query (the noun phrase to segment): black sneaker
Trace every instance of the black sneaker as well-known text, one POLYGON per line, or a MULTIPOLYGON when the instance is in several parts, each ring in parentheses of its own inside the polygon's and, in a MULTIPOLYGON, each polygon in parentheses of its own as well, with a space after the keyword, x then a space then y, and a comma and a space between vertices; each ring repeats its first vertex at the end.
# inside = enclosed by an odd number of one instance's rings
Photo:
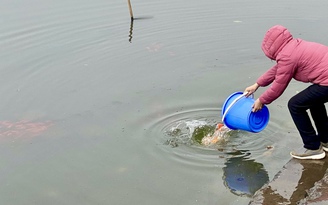
POLYGON ((325 151, 324 151, 322 146, 320 146, 320 148, 316 150, 308 150, 310 149, 303 148, 303 150, 296 152, 294 151, 290 152, 290 154, 293 158, 300 159, 323 159, 325 156, 325 151))

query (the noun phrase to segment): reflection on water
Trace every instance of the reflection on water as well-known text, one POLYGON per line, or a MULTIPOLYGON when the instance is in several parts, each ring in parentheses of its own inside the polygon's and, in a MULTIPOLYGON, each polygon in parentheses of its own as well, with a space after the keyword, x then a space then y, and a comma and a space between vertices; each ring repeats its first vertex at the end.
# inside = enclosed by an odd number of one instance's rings
POLYGON ((310 202, 314 203, 315 202, 317 203, 322 202, 322 204, 325 203, 327 203, 328 197, 325 193, 328 193, 328 172, 326 169, 326 172, 322 179, 316 182, 315 182, 314 186, 307 191, 307 195, 308 194, 306 198, 301 200, 300 202, 304 204, 306 204, 306 202, 310 203, 310 202))
POLYGON ((303 167, 301 172, 301 176, 296 187, 295 188, 292 195, 291 194, 290 201, 291 203, 295 203, 301 199, 302 199, 307 195, 306 192, 309 186, 313 188, 314 183, 322 179, 328 167, 328 163, 327 162, 322 160, 320 161, 313 162, 305 160, 297 160, 300 164, 303 167), (315 170, 312 168, 316 167, 316 169, 315 170))
POLYGON ((254 200, 250 204, 254 205, 261 204, 270 204, 270 202, 274 201, 280 204, 307 204, 306 201, 320 201, 320 198, 326 189, 321 189, 321 187, 327 180, 328 159, 326 158, 322 160, 302 160, 292 159, 289 163, 285 165, 284 169, 279 173, 278 173, 273 181, 262 189, 255 195, 254 200))
POLYGON ((133 24, 134 20, 132 18, 131 20, 129 34, 129 42, 132 43, 132 41, 133 35, 132 37, 133 33, 133 24))
POLYGON ((244 195, 251 196, 265 184, 269 181, 269 177, 267 172, 264 167, 263 164, 259 163, 252 159, 249 160, 250 152, 246 150, 237 151, 227 154, 231 155, 226 161, 223 169, 224 173, 223 179, 226 187, 229 188, 231 192, 237 195, 244 195))
POLYGON ((144 17, 131 18, 130 25, 129 33, 128 38, 129 36, 129 42, 132 43, 133 33, 133 31, 134 21, 137 20, 150 19, 154 17, 150 16, 142 16, 144 17))

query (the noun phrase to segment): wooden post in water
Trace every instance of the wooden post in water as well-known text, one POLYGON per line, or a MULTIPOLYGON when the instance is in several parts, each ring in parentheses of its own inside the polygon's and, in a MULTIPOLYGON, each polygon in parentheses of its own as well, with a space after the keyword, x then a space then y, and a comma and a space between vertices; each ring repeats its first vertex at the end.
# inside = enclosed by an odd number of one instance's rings
POLYGON ((130 0, 128 0, 129 11, 130 13, 131 21, 135 20, 134 19, 133 15, 132 8, 130 0))

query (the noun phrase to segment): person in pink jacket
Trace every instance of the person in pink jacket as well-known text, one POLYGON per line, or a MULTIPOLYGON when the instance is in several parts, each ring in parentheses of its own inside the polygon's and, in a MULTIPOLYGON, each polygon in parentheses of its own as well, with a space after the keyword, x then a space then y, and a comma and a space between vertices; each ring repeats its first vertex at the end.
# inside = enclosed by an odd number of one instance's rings
POLYGON ((246 88, 247 96, 251 95, 260 87, 271 86, 254 102, 252 111, 256 112, 262 108, 264 104, 269 104, 278 98, 285 90, 292 79, 306 83, 311 83, 311 85, 291 98, 288 103, 288 107, 289 111, 302 139, 304 145, 302 150, 290 152, 292 157, 300 159, 321 159, 325 157, 325 151, 328 151, 328 119, 325 104, 328 100, 328 46, 313 42, 306 41, 298 38, 294 38, 286 28, 280 25, 276 25, 269 29, 265 35, 262 44, 262 49, 266 56, 272 60, 276 61, 276 64, 268 70, 261 76, 257 79, 256 83, 246 88), (307 111, 310 111, 316 130, 314 129, 307 111))

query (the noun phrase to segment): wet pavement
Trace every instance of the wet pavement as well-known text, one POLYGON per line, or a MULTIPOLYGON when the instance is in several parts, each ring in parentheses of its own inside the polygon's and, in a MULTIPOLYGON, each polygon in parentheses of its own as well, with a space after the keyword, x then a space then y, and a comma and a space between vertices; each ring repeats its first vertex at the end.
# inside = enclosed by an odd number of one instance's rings
POLYGON ((255 193, 249 205, 273 205, 277 204, 282 205, 293 204, 302 205, 328 205, 328 156, 324 160, 303 160, 291 159, 274 178, 274 179, 255 193))

